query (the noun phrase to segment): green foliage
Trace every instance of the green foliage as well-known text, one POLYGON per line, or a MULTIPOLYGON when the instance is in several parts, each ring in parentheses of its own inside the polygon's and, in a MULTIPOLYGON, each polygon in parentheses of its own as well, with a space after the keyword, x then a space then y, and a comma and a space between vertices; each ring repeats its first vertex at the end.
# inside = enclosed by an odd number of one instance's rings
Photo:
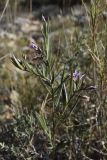
MULTIPOLYGON (((87 83, 85 86, 84 83, 85 79, 83 75, 80 75, 80 71, 76 70, 75 71, 74 73, 71 72, 71 68, 74 67, 72 63, 73 59, 73 58, 70 59, 70 63, 69 64, 65 63, 64 64, 60 58, 60 61, 55 61, 55 57, 52 56, 50 52, 49 38, 48 33, 49 35, 49 28, 48 24, 44 18, 43 16, 44 25, 43 23, 43 27, 42 29, 43 37, 43 50, 40 49, 36 44, 32 43, 31 46, 35 52, 35 54, 37 54, 36 52, 39 52, 40 56, 37 60, 38 62, 40 57, 42 57, 42 61, 41 63, 37 65, 33 65, 29 63, 23 55, 21 59, 17 59, 14 55, 11 58, 11 59, 14 65, 18 68, 24 71, 26 71, 38 77, 41 83, 46 90, 49 97, 50 98, 45 101, 46 105, 51 104, 50 109, 50 116, 46 116, 41 109, 40 113, 36 112, 36 116, 38 121, 38 123, 44 132, 47 136, 50 144, 51 146, 51 152, 50 152, 53 158, 54 159, 56 155, 55 151, 57 146, 56 140, 56 136, 58 136, 57 130, 59 126, 70 120, 70 116, 74 111, 78 109, 78 105, 80 101, 81 94, 90 89, 87 83)), ((91 86, 92 90, 95 88, 91 86)))

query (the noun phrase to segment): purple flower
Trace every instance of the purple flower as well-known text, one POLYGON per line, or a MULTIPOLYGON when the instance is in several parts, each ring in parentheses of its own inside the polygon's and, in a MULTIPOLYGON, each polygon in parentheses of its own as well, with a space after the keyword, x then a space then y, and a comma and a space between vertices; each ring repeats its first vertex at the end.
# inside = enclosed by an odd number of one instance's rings
POLYGON ((73 80, 76 81, 80 78, 80 72, 76 70, 75 71, 73 74, 73 80))
POLYGON ((42 50, 41 49, 38 45, 33 42, 32 42, 29 47, 35 51, 34 53, 37 54, 41 55, 42 54, 42 50))
POLYGON ((31 48, 37 51, 39 47, 33 42, 30 44, 30 48, 31 48))

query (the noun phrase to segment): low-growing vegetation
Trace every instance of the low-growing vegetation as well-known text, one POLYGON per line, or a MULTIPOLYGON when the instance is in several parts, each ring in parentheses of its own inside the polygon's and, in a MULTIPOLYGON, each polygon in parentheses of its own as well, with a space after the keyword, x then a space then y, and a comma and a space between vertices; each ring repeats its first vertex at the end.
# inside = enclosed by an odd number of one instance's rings
POLYGON ((16 41, 21 47, 27 43, 27 47, 20 51, 16 49, 16 53, 10 55, 9 61, 11 60, 10 66, 12 66, 12 71, 7 70, 8 66, 1 64, 0 69, 1 70, 0 75, 4 82, 0 81, 0 83, 6 89, 5 96, 1 94, 0 101, 0 106, 3 113, 3 107, 5 103, 10 106, 8 109, 11 117, 7 118, 1 118, 0 133, 0 160, 10 160, 14 159, 19 160, 92 160, 107 160, 107 78, 107 74, 106 70, 107 66, 107 48, 106 44, 107 38, 107 18, 106 16, 107 2, 100 0, 93 0, 87 5, 83 0, 82 4, 85 11, 85 16, 81 18, 77 16, 74 20, 69 17, 65 16, 65 23, 61 23, 56 33, 53 26, 57 27, 54 17, 51 19, 45 19, 45 14, 42 18, 42 24, 40 36, 40 39, 36 41, 31 41, 29 45, 28 44, 29 39, 25 38, 16 41))

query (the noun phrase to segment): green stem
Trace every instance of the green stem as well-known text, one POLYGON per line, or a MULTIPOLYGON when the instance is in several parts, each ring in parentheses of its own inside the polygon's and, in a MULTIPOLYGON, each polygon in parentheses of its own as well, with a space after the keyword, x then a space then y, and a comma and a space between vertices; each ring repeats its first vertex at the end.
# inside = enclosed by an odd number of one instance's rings
POLYGON ((56 125, 55 124, 55 110, 54 97, 54 91, 52 86, 52 104, 53 102, 52 111, 52 121, 53 125, 52 128, 53 126, 52 131, 52 143, 53 147, 52 154, 52 159, 54 160, 55 158, 55 129, 56 125))
POLYGON ((52 100, 53 104, 52 109, 52 118, 53 126, 52 139, 53 139, 52 142, 53 140, 53 145, 54 147, 55 137, 55 110, 54 97, 54 92, 52 87, 52 100))

